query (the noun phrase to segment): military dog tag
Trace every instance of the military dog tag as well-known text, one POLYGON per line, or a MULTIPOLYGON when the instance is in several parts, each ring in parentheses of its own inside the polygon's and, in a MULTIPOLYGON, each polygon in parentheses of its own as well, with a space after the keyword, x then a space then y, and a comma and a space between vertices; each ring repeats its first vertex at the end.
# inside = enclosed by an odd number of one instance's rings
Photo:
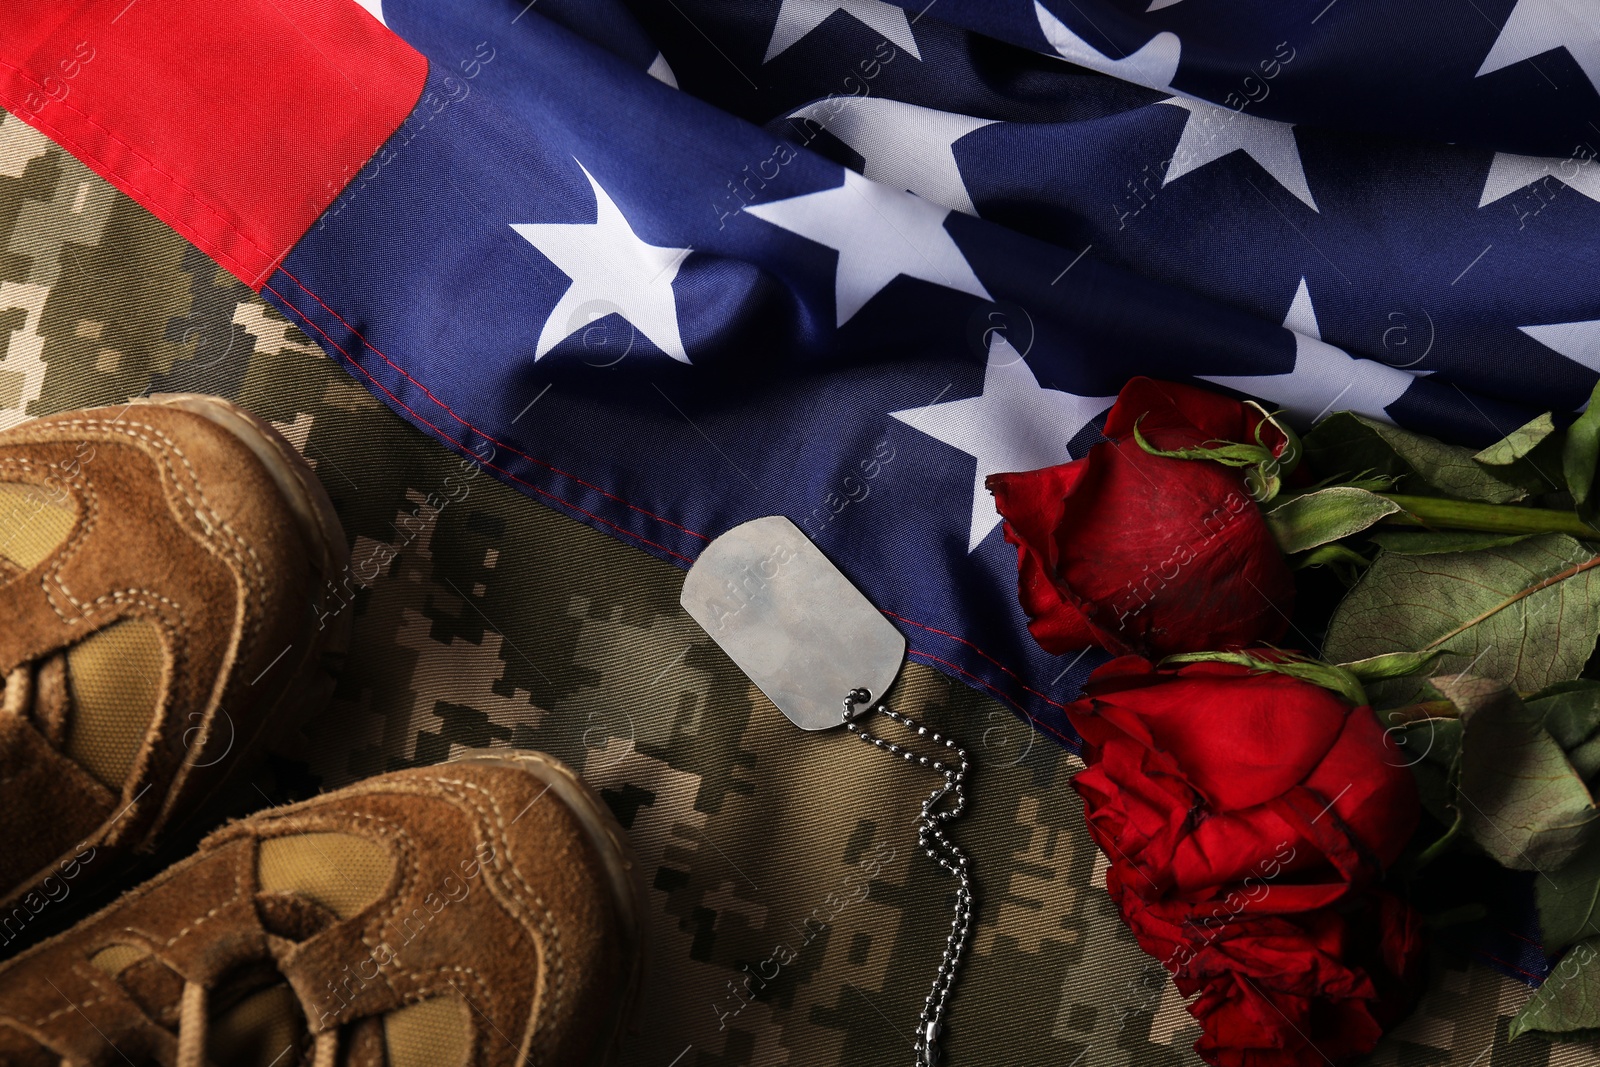
POLYGON ((804 730, 822 730, 842 724, 841 697, 857 688, 869 689, 874 699, 881 698, 898 674, 907 648, 905 638, 788 518, 770 515, 738 526, 717 537, 700 555, 685 580, 680 599, 684 608, 791 721, 804 730))
POLYGON ((918 1016, 914 1049, 916 1067, 934 1067, 949 997, 963 959, 977 906, 969 859, 949 833, 949 824, 965 810, 969 753, 954 740, 885 705, 881 699, 899 673, 906 648, 905 639, 791 521, 778 515, 746 522, 712 541, 689 571, 679 600, 687 611, 795 725, 811 732, 840 725, 878 750, 936 773, 942 780, 923 803, 916 821, 918 847, 958 880, 952 926, 935 980, 918 1016), (932 746, 931 757, 875 734, 865 718, 873 712, 907 730, 906 740, 932 746))

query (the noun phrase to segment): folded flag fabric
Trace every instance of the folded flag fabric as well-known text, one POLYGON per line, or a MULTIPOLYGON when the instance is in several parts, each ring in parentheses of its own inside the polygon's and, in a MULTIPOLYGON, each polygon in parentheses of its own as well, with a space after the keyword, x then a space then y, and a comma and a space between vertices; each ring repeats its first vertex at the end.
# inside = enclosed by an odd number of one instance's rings
POLYGON ((737 0, 239 0, 232 2, 22 0, 0 29, 0 104, 57 139, 261 292, 387 405, 528 493, 633 545, 686 567, 718 532, 761 514, 790 515, 909 637, 912 656, 1007 700, 1060 740, 1072 738, 1061 709, 1099 658, 1052 658, 1034 646, 1015 598, 1015 553, 1003 542, 984 478, 1081 456, 1121 385, 1135 375, 1208 383, 1260 399, 1300 424, 1348 408, 1464 443, 1491 441, 1544 409, 1575 410, 1600 374, 1599 24, 1567 0, 1482 0, 1447 20, 1419 0, 1387 5, 980 0, 737 0))

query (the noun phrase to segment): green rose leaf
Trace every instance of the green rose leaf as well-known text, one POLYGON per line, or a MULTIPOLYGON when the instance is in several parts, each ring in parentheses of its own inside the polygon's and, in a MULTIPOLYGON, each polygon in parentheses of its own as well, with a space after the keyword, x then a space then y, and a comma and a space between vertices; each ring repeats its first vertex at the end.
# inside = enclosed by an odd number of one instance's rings
POLYGON ((1398 505, 1378 495, 1359 488, 1343 486, 1324 489, 1291 498, 1265 512, 1266 521, 1281 550, 1288 554, 1298 553, 1345 538, 1366 529, 1385 517, 1401 510, 1398 505))
POLYGON ((1584 413, 1568 428, 1562 454, 1563 475, 1580 515, 1587 521, 1595 520, 1600 509, 1593 489, 1595 480, 1597 461, 1600 457, 1600 401, 1600 383, 1597 383, 1584 413))
POLYGON ((1499 681, 1464 674, 1433 678, 1432 685, 1460 709, 1462 725, 1456 802, 1465 832, 1496 861, 1512 869, 1548 872, 1560 868, 1592 838, 1600 816, 1589 790, 1543 724, 1541 712, 1528 707, 1511 689, 1499 681))
POLYGON ((1519 428, 1501 440, 1477 453, 1473 458, 1479 463, 1491 466, 1508 466, 1532 452, 1534 448, 1555 432, 1555 426, 1551 413, 1545 413, 1519 428))
POLYGON ((1316 426, 1305 438, 1307 460, 1320 473, 1338 472, 1347 480, 1377 474, 1400 478, 1404 481, 1403 491, 1493 503, 1509 503, 1526 497, 1526 490, 1499 479, 1478 463, 1470 449, 1454 446, 1347 411, 1334 413, 1316 426))
POLYGON ((1528 706, 1544 716, 1544 726, 1569 757, 1600 734, 1600 682, 1579 678, 1575 681, 1563 681, 1528 697, 1528 706))
POLYGON ((1600 683, 1582 679, 1550 687, 1528 700, 1529 707, 1543 715, 1543 724, 1567 754, 1569 761, 1586 781, 1594 781, 1600 774, 1600 683))
POLYGON ((1416 532, 1384 530, 1370 535, 1370 539, 1388 552, 1404 555, 1431 555, 1444 553, 1473 551, 1515 544, 1533 534, 1498 534, 1469 531, 1436 531, 1420 530, 1416 532))
POLYGON ((1536 882, 1536 895, 1545 952, 1553 954, 1578 941, 1600 937, 1600 841, 1591 841, 1561 868, 1546 872, 1536 882))
MULTIPOLYGON (((1595 647, 1600 626, 1600 557, 1571 537, 1542 534, 1505 547, 1418 557, 1382 551, 1334 613, 1323 650, 1327 660, 1347 662, 1398 652, 1441 652, 1435 669, 1442 673, 1467 671, 1505 680, 1519 691, 1531 691, 1576 678, 1595 647)), ((1419 687, 1400 681, 1380 695, 1405 703, 1419 687)))
POLYGON ((1508 1038, 1514 1041, 1524 1033, 1535 1032, 1554 1037, 1583 1036, 1582 1032, 1600 1027, 1600 937, 1580 942, 1572 949, 1510 1023, 1508 1038))
POLYGON ((1536 493, 1561 492, 1565 487, 1562 477, 1562 452, 1564 437, 1558 432, 1552 414, 1546 413, 1537 417, 1499 441, 1476 454, 1473 458, 1493 477, 1536 493))

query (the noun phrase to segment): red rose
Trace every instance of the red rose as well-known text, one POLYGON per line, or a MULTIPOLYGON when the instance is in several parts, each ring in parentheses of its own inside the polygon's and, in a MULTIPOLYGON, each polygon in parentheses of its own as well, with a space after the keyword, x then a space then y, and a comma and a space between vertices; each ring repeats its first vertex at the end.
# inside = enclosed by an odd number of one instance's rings
POLYGON ((1322 909, 1291 918, 1243 921, 1225 926, 1215 948, 1202 950, 1179 991, 1201 993, 1190 1009, 1205 1030, 1195 1048, 1204 1059, 1221 1067, 1297 1067, 1337 1062, 1371 1051, 1385 1030, 1399 1020, 1417 995, 1421 977, 1421 932, 1417 913, 1395 895, 1380 890, 1364 894, 1338 909, 1322 909))
POLYGON ((1033 472, 992 475, 986 482, 1005 521, 1005 537, 1019 549, 1020 591, 1033 635, 1042 647, 1055 655, 1094 645, 1118 654, 1137 652, 1160 656, 1274 641, 1286 631, 1294 593, 1291 573, 1248 489, 1242 470, 1206 460, 1175 459, 1150 454, 1134 440, 1134 424, 1154 447, 1168 451, 1224 441, 1252 444, 1258 439, 1277 457, 1288 447, 1287 438, 1257 411, 1239 402, 1192 387, 1137 378, 1127 383, 1107 418, 1104 443, 1095 445, 1083 459, 1033 472))
POLYGON ((1126 892, 1114 862, 1107 878, 1114 902, 1144 950, 1169 971, 1181 995, 1195 998, 1187 1008, 1203 1027, 1195 1048, 1207 1062, 1223 1067, 1320 1067, 1371 1051, 1384 1031, 1400 1019, 1415 1000, 1423 976, 1420 922, 1414 909, 1382 888, 1353 892, 1335 906, 1282 915, 1235 912, 1242 896, 1274 892, 1273 882, 1262 879, 1255 890, 1239 889, 1202 907, 1180 900, 1153 902, 1126 892))
POLYGON ((1133 656, 1100 667, 1067 715, 1084 740, 1085 769, 1074 778, 1094 838, 1108 857, 1107 889, 1143 949, 1164 963, 1185 995, 1201 994, 1190 1008, 1206 1031, 1197 1048, 1211 1063, 1242 1067, 1291 1067, 1366 1051, 1406 1005, 1420 949, 1414 916, 1407 905, 1373 887, 1408 841, 1421 815, 1413 778, 1372 712, 1300 679, 1229 664, 1203 663, 1165 670, 1133 656))

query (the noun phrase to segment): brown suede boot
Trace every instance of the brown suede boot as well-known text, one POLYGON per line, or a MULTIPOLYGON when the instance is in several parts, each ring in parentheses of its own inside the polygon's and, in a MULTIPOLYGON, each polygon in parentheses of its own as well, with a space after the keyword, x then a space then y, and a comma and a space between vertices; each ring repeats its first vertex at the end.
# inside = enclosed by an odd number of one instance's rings
POLYGON ((201 817, 224 782, 251 770, 253 761, 331 690, 325 660, 342 652, 342 628, 316 606, 349 557, 344 535, 325 493, 306 464, 271 427, 224 400, 197 396, 170 396, 121 406, 45 417, 0 434, 0 944, 1 955, 67 916, 72 907, 115 878, 131 850, 148 849, 187 819, 201 817))
POLYGON ((611 1045, 638 969, 637 893, 620 829, 604 806, 564 765, 536 753, 496 749, 471 752, 458 762, 391 773, 303 803, 259 813, 210 835, 198 852, 91 918, 0 967, 0 1063, 22 1067, 139 1065, 257 1067, 463 1067, 468 1064, 567 1067, 597 1063, 611 1045))

